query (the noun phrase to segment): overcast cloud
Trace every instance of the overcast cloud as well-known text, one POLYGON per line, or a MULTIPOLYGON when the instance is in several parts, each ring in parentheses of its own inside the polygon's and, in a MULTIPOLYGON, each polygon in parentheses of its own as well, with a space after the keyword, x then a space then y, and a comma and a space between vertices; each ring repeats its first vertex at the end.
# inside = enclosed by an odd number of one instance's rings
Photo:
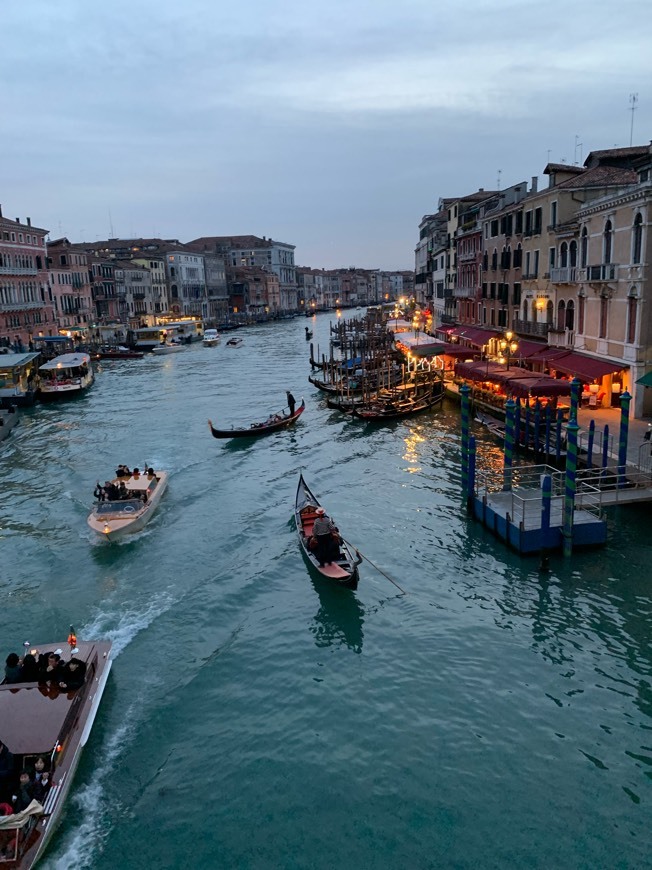
POLYGON ((643 0, 547 0, 470 0, 466 2, 359 0, 256 0, 226 4, 209 0, 113 0, 109 5, 77 0, 26 0, 21 4, 3 4, 0 14, 0 199, 5 217, 31 216, 33 223, 76 241, 118 236, 151 235, 189 240, 201 235, 254 233, 296 244, 296 263, 316 267, 413 268, 420 217, 435 210, 438 198, 496 187, 499 169, 502 188, 541 173, 547 161, 583 162, 589 151, 630 143, 629 94, 640 96, 634 120, 634 144, 646 144, 652 136, 652 4, 643 0))

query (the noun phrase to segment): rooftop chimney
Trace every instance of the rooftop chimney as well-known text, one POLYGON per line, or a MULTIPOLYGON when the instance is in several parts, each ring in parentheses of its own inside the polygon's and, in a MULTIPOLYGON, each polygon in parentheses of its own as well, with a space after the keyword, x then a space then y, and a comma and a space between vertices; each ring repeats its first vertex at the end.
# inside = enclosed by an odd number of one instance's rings
POLYGON ((0 218, 2 218, 2 208, 0 204, 0 218))
POLYGON ((15 221, 18 224, 20 224, 20 219, 21 218, 17 217, 16 216, 15 221))
POLYGON ((30 227, 31 227, 31 218, 29 217, 26 218, 27 226, 30 227))
POLYGON ((532 176, 531 183, 531 193, 536 193, 538 189, 538 176, 532 176))
POLYGON ((482 187, 481 186, 478 190, 478 192, 484 192, 484 188, 482 187))

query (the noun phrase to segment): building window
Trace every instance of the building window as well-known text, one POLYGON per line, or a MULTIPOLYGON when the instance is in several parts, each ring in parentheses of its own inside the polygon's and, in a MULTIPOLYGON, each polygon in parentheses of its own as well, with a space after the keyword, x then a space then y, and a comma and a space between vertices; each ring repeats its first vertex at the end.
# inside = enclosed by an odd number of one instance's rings
POLYGON ((632 344, 636 343, 637 312, 638 300, 634 294, 633 290, 628 299, 627 318, 627 343, 632 344))
POLYGON ((563 330, 565 326, 566 309, 565 300, 560 300, 558 304, 557 323, 557 327, 559 330, 563 330))
POLYGON ((578 300, 578 332, 583 334, 584 330, 585 301, 585 299, 582 295, 578 300))
POLYGON ((557 221, 557 212, 558 202, 554 200, 550 205, 550 224, 552 228, 556 227, 557 221))
POLYGON ((582 231, 581 238, 581 267, 586 269, 588 260, 588 232, 585 226, 582 231))
POLYGON ((553 246, 549 250, 549 265, 550 269, 551 269, 555 268, 555 264, 556 250, 553 246))
POLYGON ((641 262, 642 238, 642 217, 640 213, 638 213, 635 218, 634 222, 633 231, 632 256, 632 263, 637 264, 641 262))
POLYGON ((560 260, 559 264, 561 268, 567 267, 568 263, 568 246, 566 242, 563 242, 560 249, 560 260))
POLYGON ((612 250, 613 229, 611 221, 609 219, 605 225, 603 236, 603 264, 611 264, 612 250))
POLYGON ((538 207, 535 211, 534 222, 534 234, 541 234, 542 230, 542 208, 538 207))
POLYGON ((599 333, 599 338, 607 338, 608 311, 608 299, 603 296, 600 300, 600 310, 599 333))
POLYGON ((569 257, 570 261, 569 264, 571 268, 577 267, 577 243, 574 239, 570 244, 569 249, 569 257))
POLYGON ((569 300, 566 309, 566 318, 565 323, 566 329, 572 331, 574 328, 574 316, 575 318, 574 304, 573 300, 569 300))

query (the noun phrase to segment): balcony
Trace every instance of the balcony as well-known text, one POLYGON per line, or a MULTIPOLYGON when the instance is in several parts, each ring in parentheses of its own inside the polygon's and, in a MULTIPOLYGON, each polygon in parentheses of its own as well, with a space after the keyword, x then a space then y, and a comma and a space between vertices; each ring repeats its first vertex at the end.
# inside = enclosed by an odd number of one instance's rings
POLYGON ((567 284, 576 283, 578 279, 578 268, 573 266, 571 267, 565 267, 551 268, 550 273, 550 279, 552 283, 559 284, 567 284))
POLYGON ((619 264, 608 264, 592 265, 579 270, 579 276, 578 281, 583 282, 596 283, 614 281, 618 281, 619 264))
POLYGON ((479 251, 468 252, 466 253, 461 253, 458 249, 457 256, 458 262, 461 263, 475 262, 477 260, 480 253, 479 251))
POLYGON ((545 322, 535 322, 526 320, 516 319, 514 326, 514 331, 519 335, 530 335, 545 338, 548 336, 549 324, 545 322))
POLYGON ((475 299, 478 292, 478 288, 473 287, 464 288, 458 287, 453 289, 453 296, 456 298, 471 299, 475 299))
POLYGON ((145 292, 138 291, 132 293, 132 296, 134 300, 142 300, 146 298, 146 296, 145 292))
POLYGON ((0 274, 5 275, 37 275, 39 271, 35 268, 29 267, 0 266, 0 274))
POLYGON ((27 310, 44 307, 46 304, 39 300, 40 301, 26 301, 3 304, 5 303, 0 303, 0 312, 27 310))

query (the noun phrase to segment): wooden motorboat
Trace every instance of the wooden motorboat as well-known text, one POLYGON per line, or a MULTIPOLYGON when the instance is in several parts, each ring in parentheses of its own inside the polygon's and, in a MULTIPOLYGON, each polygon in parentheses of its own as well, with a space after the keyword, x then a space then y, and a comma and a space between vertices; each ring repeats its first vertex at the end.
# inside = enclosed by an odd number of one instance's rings
POLYGON ((55 399, 82 394, 93 383, 94 375, 89 354, 81 352, 75 352, 57 356, 39 367, 39 372, 41 377, 40 396, 41 400, 55 399))
POLYGON ((304 556, 316 573, 342 587, 356 590, 359 579, 358 566, 361 561, 361 556, 356 552, 354 556, 350 546, 345 542, 341 541, 339 545, 339 558, 322 566, 310 547, 310 543, 314 521, 317 515, 316 510, 321 506, 318 500, 308 487, 302 475, 300 475, 295 502, 295 520, 300 543, 304 556))
POLYGON ((215 346, 220 343, 221 337, 219 333, 216 329, 209 328, 205 330, 202 340, 203 345, 207 347, 211 347, 215 346))
POLYGON ((162 355, 179 352, 185 349, 185 345, 177 342, 171 341, 173 342, 164 342, 152 348, 151 352, 156 355, 162 355))
POLYGON ((243 344, 243 339, 234 337, 232 337, 226 342, 226 346, 233 347, 237 347, 243 344))
POLYGON ((296 408, 293 414, 286 415, 281 412, 271 415, 266 421, 252 424, 247 428, 235 428, 222 430, 215 428, 210 419, 208 422, 210 430, 213 436, 218 439, 237 438, 253 438, 273 432, 291 425, 298 419, 305 409, 305 402, 302 398, 301 405, 296 408))
POLYGON ((97 352, 97 358, 100 360, 110 360, 115 359, 119 360, 132 359, 142 359, 144 356, 144 352, 130 349, 123 346, 109 346, 105 347, 101 347, 97 352))
POLYGON ((40 665, 42 654, 47 664, 48 651, 57 652, 66 666, 74 657, 79 663, 76 668, 78 687, 68 689, 55 682, 37 682, 1 683, 0 688, 0 739, 12 755, 17 781, 20 771, 33 769, 36 759, 43 758, 49 777, 49 785, 40 786, 40 801, 35 798, 18 812, 0 817, 0 864, 14 870, 28 870, 40 860, 57 825, 83 749, 90 735, 112 664, 110 641, 78 641, 72 628, 67 643, 61 641, 35 645, 25 644, 25 653, 33 656, 40 665))
POLYGON ((0 409, 0 441, 4 440, 18 422, 19 416, 17 410, 14 406, 10 406, 7 410, 0 409))
POLYGON ((164 471, 156 471, 152 473, 133 474, 128 477, 116 477, 108 482, 117 487, 123 481, 128 494, 127 498, 106 499, 97 501, 87 520, 89 527, 95 532, 108 540, 114 540, 127 534, 140 531, 150 519, 156 509, 167 486, 168 473, 164 471))

